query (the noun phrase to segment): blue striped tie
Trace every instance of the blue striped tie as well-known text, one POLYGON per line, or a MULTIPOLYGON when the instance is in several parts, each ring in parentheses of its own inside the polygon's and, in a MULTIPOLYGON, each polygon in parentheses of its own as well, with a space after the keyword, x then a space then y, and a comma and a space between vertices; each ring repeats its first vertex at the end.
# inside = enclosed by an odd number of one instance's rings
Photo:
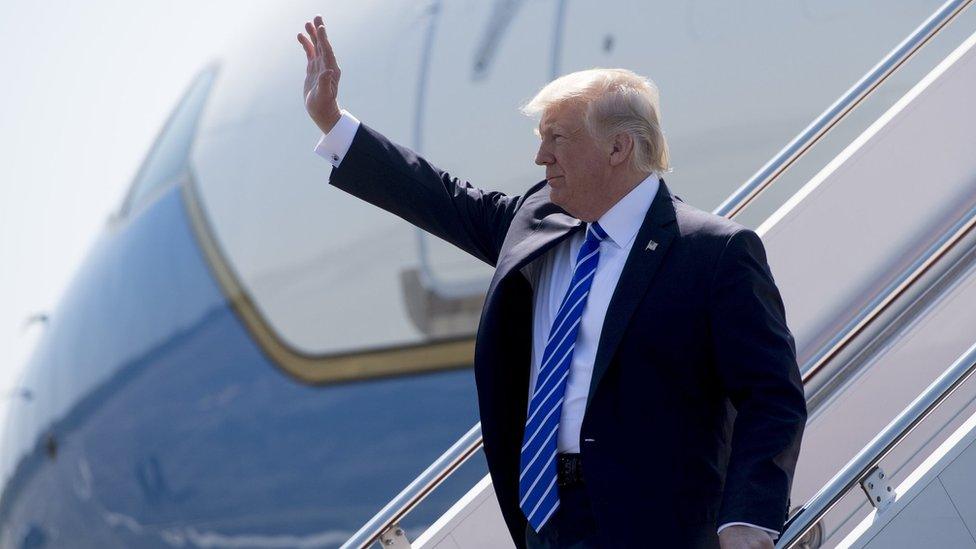
POLYGON ((559 506, 556 465, 557 442, 556 438, 565 390, 580 323, 599 258, 600 241, 607 237, 607 233, 596 222, 588 226, 585 240, 578 254, 574 274, 554 320, 540 364, 534 393, 530 402, 521 451, 519 488, 520 506, 532 527, 537 533, 559 506))

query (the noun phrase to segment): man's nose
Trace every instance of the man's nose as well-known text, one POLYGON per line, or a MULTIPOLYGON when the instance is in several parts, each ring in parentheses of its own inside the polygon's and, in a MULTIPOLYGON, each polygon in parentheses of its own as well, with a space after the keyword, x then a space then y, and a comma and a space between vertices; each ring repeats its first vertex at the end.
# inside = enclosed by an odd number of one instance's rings
POLYGON ((538 151, 534 162, 538 165, 545 165, 553 163, 552 155, 547 152, 541 147, 538 151))

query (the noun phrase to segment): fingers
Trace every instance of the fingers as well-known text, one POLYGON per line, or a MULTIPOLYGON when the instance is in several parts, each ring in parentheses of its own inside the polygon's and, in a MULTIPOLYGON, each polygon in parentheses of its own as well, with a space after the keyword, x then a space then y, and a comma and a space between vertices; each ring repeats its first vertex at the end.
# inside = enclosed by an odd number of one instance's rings
POLYGON ((326 66, 334 69, 338 69, 337 61, 332 48, 328 40, 323 19, 320 15, 316 15, 311 22, 305 21, 305 28, 307 36, 303 33, 298 34, 298 39, 305 51, 308 61, 317 58, 324 61, 326 66))
POLYGON ((305 26, 306 33, 308 34, 313 45, 317 46, 317 38, 315 30, 315 27, 312 22, 306 21, 305 26))
POLYGON ((324 25, 323 20, 321 15, 316 15, 312 21, 312 27, 309 29, 310 33, 314 38, 314 43, 316 46, 317 55, 321 55, 324 60, 324 50, 323 41, 318 30, 319 27, 324 25))
POLYGON ((300 33, 299 40, 305 50, 308 60, 312 60, 318 56, 317 39, 315 29, 310 21, 305 21, 305 29, 306 33, 300 33))
POLYGON ((307 60, 311 60, 315 55, 314 46, 309 39, 304 33, 299 33, 297 37, 305 52, 307 60))
POLYGON ((321 60, 323 53, 320 46, 316 30, 312 22, 306 21, 305 26, 306 31, 309 38, 309 41, 312 46, 312 55, 311 59, 321 60))
POLYGON ((327 66, 331 68, 338 68, 337 61, 330 43, 327 38, 326 31, 324 25, 317 26, 318 37, 324 53, 327 66))

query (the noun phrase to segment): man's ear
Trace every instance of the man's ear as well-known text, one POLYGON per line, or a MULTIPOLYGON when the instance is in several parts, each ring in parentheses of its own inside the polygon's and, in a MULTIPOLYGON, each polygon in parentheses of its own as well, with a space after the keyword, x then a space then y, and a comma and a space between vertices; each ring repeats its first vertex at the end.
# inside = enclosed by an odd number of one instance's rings
POLYGON ((634 143, 632 136, 628 133, 622 132, 614 135, 611 142, 610 155, 610 162, 611 166, 617 166, 622 164, 627 161, 632 151, 634 143))

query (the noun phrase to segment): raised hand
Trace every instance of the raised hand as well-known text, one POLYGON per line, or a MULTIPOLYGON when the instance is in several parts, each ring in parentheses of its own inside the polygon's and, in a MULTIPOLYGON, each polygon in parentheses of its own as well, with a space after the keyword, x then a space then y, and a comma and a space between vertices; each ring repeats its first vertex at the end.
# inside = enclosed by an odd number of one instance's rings
POLYGON ((307 71, 304 86, 304 95, 306 109, 312 119, 324 133, 329 133, 341 116, 337 100, 339 80, 341 73, 332 48, 328 40, 322 17, 317 14, 312 22, 305 22, 305 29, 308 34, 298 33, 298 40, 303 47, 307 58, 307 71))

